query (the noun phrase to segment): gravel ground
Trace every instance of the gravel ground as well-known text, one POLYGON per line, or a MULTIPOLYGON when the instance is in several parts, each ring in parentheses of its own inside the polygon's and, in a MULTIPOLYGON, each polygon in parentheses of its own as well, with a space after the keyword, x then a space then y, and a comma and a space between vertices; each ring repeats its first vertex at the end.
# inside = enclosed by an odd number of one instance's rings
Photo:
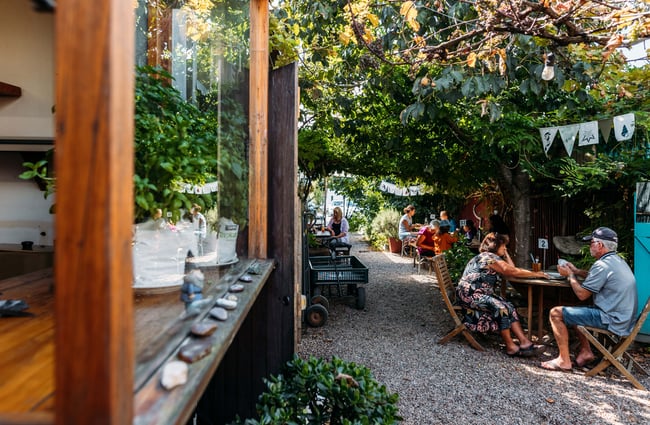
MULTIPOLYGON (((650 424, 650 393, 638 390, 609 368, 609 375, 590 378, 574 368, 574 373, 548 372, 538 367, 539 363, 556 355, 558 349, 552 344, 537 358, 511 358, 506 355, 497 335, 478 338, 488 351, 480 352, 472 349, 461 336, 444 345, 437 344, 438 339, 453 327, 453 323, 436 288, 431 286, 436 280, 425 271, 418 276, 411 260, 395 254, 374 251, 355 234, 352 253, 370 269, 366 308, 358 311, 340 299, 330 299, 329 318, 324 327, 304 329, 298 351, 301 357, 315 356, 328 359, 334 356, 369 367, 377 380, 391 391, 399 394, 399 412, 405 424, 618 424, 650 424)), ((650 377, 634 374, 645 385, 650 388, 650 377)), ((646 356, 641 360, 650 371, 650 359, 646 356)))

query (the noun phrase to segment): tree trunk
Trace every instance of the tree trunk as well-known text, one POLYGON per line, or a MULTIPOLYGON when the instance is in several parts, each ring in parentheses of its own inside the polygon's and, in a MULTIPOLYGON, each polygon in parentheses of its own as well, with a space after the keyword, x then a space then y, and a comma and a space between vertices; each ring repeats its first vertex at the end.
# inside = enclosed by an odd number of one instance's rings
POLYGON ((530 182, 529 175, 518 166, 511 168, 504 164, 500 165, 500 175, 499 182, 504 198, 506 205, 512 205, 513 210, 512 217, 511 239, 509 249, 516 265, 519 267, 527 267, 529 263, 528 253, 531 251, 531 224, 530 201, 530 182))

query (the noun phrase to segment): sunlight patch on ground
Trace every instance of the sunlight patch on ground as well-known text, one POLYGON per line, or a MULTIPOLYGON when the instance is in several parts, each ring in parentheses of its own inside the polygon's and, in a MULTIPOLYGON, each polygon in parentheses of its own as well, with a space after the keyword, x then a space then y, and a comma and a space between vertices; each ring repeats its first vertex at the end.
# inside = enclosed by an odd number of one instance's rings
POLYGON ((383 251, 382 254, 392 262, 395 263, 412 263, 414 258, 410 257, 403 257, 398 254, 383 251))
POLYGON ((425 272, 418 275, 417 273, 410 275, 411 278, 415 281, 419 283, 433 283, 436 281, 433 275, 428 274, 428 272, 425 272))

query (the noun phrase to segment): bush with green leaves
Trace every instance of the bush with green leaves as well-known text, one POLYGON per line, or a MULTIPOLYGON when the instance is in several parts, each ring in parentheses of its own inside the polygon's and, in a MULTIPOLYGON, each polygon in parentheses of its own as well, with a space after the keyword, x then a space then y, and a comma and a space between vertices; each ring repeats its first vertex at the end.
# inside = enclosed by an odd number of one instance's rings
POLYGON ((398 395, 387 391, 386 387, 377 382, 368 368, 351 362, 346 362, 336 357, 329 361, 313 357, 305 360, 296 356, 285 365, 282 373, 265 381, 268 390, 260 395, 256 408, 259 419, 236 420, 233 424, 308 424, 312 425, 329 424, 333 425, 354 424, 394 424, 401 421, 397 407, 398 395))
POLYGON ((381 209, 372 221, 367 231, 367 237, 371 245, 377 248, 383 248, 388 242, 388 237, 398 238, 399 222, 401 215, 396 209, 381 209))
POLYGON ((455 286, 462 276, 462 275, 467 264, 476 254, 470 250, 468 246, 464 243, 460 242, 454 244, 449 250, 445 251, 445 258, 450 275, 455 286))

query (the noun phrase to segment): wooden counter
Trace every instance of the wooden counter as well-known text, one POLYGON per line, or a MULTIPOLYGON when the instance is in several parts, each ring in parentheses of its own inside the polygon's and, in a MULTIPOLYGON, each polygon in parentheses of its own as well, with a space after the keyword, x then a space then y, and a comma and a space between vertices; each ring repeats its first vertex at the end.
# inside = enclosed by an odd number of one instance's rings
MULTIPOLYGON (((253 281, 245 284, 245 291, 237 294, 238 305, 225 322, 220 322, 215 334, 212 352, 202 360, 190 365, 190 381, 185 385, 166 392, 159 384, 161 366, 169 360, 175 359, 179 347, 190 340, 189 330, 194 323, 205 319, 208 315, 209 305, 194 316, 186 316, 183 303, 179 299, 180 291, 157 295, 138 295, 134 297, 135 323, 136 370, 134 382, 135 402, 135 424, 184 424, 190 416, 194 407, 272 271, 274 264, 272 260, 243 260, 222 273, 216 273, 218 280, 207 280, 203 296, 221 297, 253 263, 259 263, 260 274, 252 275, 253 281)), ((23 299, 29 306, 28 312, 33 313, 33 317, 0 317, 0 424, 54 423, 55 364, 54 357, 54 291, 52 270, 48 269, 0 281, 0 299, 23 299)))

